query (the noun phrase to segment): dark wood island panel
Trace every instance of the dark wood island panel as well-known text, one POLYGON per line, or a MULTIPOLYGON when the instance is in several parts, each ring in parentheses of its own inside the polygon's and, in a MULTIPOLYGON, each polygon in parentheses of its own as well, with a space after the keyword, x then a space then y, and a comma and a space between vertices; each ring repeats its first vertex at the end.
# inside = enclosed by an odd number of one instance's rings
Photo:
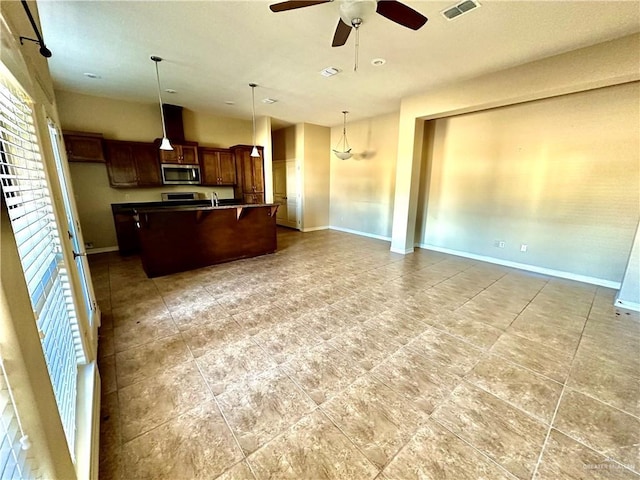
POLYGON ((141 248, 141 259, 144 270, 150 278, 189 270, 238 259, 257 256, 275 252, 277 247, 276 234, 276 215, 277 205, 263 204, 220 207, 186 207, 171 209, 138 209, 138 236, 141 248))

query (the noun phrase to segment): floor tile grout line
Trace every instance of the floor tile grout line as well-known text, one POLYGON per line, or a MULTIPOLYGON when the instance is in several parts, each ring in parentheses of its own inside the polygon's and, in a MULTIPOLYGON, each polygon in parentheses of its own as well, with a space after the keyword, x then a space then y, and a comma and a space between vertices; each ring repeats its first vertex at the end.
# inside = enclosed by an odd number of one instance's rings
POLYGON ((505 472, 515 480, 519 477, 513 473, 492 458, 486 453, 479 449, 467 440, 451 430, 446 426, 436 419, 430 416, 430 420, 437 424, 439 426, 444 429, 480 455, 487 460, 492 464, 496 466, 501 470, 505 472))
MULTIPOLYGON (((246 460, 247 456, 229 422, 216 396, 210 386, 203 373, 200 365, 196 362, 194 357, 194 362, 199 373, 206 386, 207 389, 211 395, 225 424, 225 425, 232 436, 244 460, 246 460)), ((249 466, 251 472, 255 475, 251 466, 249 466)))
MULTIPOLYGON (((569 380, 574 363, 577 351, 582 340, 582 336, 587 324, 586 319, 580 335, 580 339, 573 353, 569 367, 563 385, 562 390, 557 402, 546 436, 539 454, 532 477, 535 478, 541 464, 550 436, 555 424, 557 415, 565 392, 568 387, 567 383, 569 380)), ((595 297, 595 291, 591 301, 589 312, 591 311, 595 297)), ((588 319, 588 313, 586 318, 588 319)))

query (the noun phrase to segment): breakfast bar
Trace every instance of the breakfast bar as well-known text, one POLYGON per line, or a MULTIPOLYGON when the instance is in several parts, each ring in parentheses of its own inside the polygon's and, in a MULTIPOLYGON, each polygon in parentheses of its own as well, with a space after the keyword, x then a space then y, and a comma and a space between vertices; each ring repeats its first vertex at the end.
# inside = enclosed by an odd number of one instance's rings
POLYGON ((277 247, 276 234, 276 213, 278 204, 246 204, 225 206, 186 206, 171 208, 141 208, 136 211, 136 225, 140 247, 140 256, 145 273, 151 278, 194 269, 238 259, 253 257, 275 252, 277 247))

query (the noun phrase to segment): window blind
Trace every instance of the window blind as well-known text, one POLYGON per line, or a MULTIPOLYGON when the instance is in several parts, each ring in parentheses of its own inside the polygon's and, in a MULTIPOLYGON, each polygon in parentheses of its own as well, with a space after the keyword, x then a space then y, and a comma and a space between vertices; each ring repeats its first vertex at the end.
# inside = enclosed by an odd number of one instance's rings
POLYGON ((71 456, 75 458, 76 405, 78 364, 86 361, 68 276, 63 259, 60 240, 43 162, 41 157, 29 98, 7 77, 0 75, 0 185, 7 207, 43 348, 44 355, 71 456))
POLYGON ((35 460, 30 454, 31 450, 23 448, 23 442, 26 442, 7 379, 2 358, 0 357, 0 469, 0 479, 6 479, 17 480, 42 478, 39 474, 35 460))

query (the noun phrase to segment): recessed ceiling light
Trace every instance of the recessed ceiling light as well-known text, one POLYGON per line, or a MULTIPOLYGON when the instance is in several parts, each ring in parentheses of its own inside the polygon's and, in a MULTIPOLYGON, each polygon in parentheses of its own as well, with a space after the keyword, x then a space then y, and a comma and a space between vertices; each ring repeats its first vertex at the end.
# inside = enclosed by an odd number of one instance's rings
POLYGON ((263 103, 268 104, 272 104, 277 102, 277 100, 275 99, 270 98, 266 98, 262 100, 263 103))
POLYGON ((227 105, 231 106, 235 105, 235 102, 233 101, 225 101, 224 103, 227 105))
POLYGON ((327 67, 320 72, 320 74, 326 77, 330 77, 335 75, 339 73, 341 71, 340 70, 334 67, 327 67))
POLYGON ((174 94, 178 92, 174 89, 168 88, 166 90, 165 88, 165 92, 169 93, 170 94, 174 94))
POLYGON ((88 72, 84 72, 83 75, 88 78, 94 79, 98 79, 101 78, 100 76, 94 73, 88 72))
POLYGON ((376 58, 372 60, 371 59, 371 64, 375 66, 380 66, 385 64, 386 62, 386 60, 382 58, 376 58))

